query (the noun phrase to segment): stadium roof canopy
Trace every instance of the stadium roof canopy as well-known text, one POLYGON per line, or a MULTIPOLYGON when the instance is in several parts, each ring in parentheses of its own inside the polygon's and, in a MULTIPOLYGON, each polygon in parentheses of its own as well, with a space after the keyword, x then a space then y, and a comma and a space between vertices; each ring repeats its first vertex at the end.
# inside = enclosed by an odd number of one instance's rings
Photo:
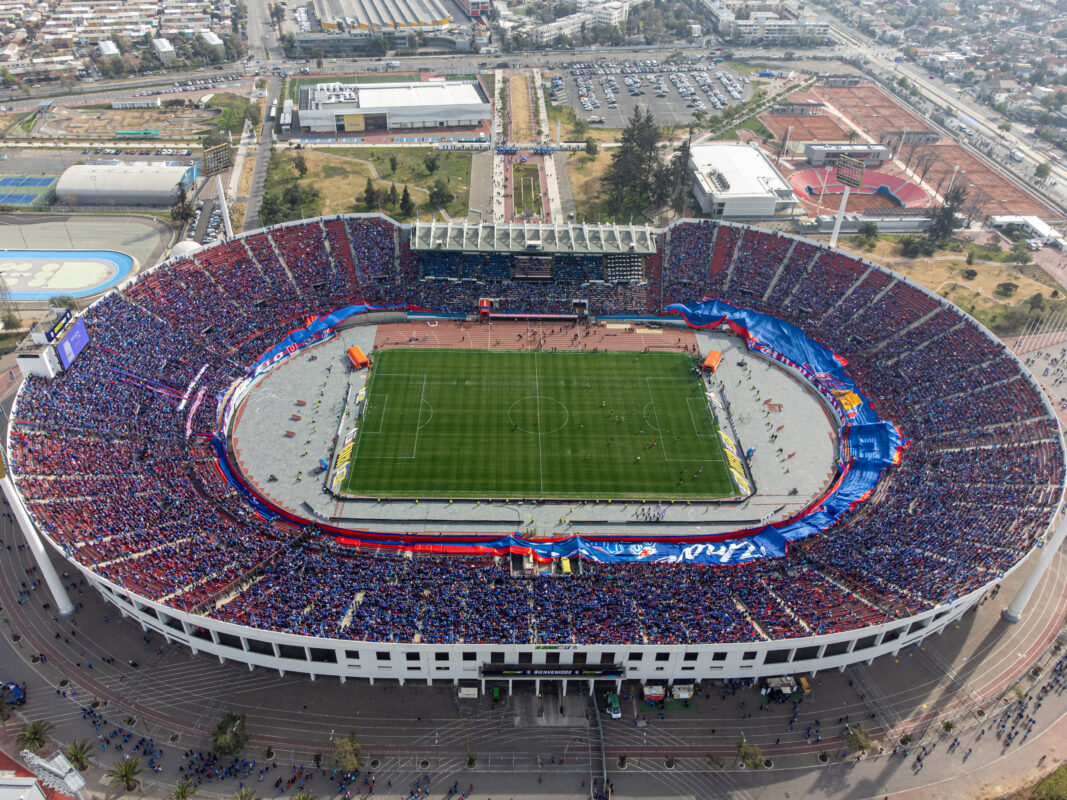
POLYGON ((447 25, 452 19, 442 0, 313 0, 314 12, 325 28, 337 30, 339 22, 356 29, 414 27, 430 25, 447 25))
POLYGON ((412 227, 411 248, 417 251, 437 250, 442 251, 535 253, 617 254, 624 253, 652 254, 656 252, 656 243, 652 229, 646 226, 587 225, 583 224, 557 225, 535 223, 531 224, 504 224, 432 221, 415 223, 412 227))

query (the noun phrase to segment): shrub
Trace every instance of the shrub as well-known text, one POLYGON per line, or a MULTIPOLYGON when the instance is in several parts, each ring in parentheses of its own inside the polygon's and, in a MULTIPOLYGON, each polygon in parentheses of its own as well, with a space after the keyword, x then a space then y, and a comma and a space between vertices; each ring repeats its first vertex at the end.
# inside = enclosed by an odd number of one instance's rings
POLYGON ((1018 284, 1011 282, 1003 282, 996 285, 996 293, 1005 297, 1011 297, 1019 289, 1018 284))
POLYGON ((978 274, 977 270, 971 269, 965 269, 962 274, 964 278, 968 280, 972 280, 976 278, 978 274))
POLYGON ((744 740, 740 740, 737 744, 737 750, 739 759, 746 767, 756 770, 762 768, 764 757, 762 752, 759 747, 744 740))

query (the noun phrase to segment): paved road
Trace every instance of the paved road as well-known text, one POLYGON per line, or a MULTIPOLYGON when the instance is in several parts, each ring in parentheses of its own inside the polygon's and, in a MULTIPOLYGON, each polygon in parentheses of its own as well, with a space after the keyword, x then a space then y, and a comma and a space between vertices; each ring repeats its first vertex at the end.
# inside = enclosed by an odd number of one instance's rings
MULTIPOLYGON (((263 120, 259 134, 258 145, 255 157, 255 164, 242 230, 251 230, 262 227, 259 217, 259 211, 265 191, 265 183, 273 139, 273 123, 263 120)), ((278 99, 281 85, 280 78, 271 78, 268 85, 267 105, 268 109, 274 101, 278 99)))

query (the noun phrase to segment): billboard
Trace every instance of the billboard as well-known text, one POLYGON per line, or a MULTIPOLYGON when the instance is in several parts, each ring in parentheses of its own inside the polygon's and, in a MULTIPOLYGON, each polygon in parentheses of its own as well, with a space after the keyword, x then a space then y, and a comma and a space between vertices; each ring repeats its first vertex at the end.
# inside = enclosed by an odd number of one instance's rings
POLYGON ((836 167, 836 178, 838 183, 853 188, 861 188, 864 170, 864 163, 857 159, 842 155, 838 159, 836 167))
POLYGON ((64 370, 67 370, 89 341, 89 337, 85 326, 84 319, 79 318, 59 344, 57 348, 61 364, 64 370))

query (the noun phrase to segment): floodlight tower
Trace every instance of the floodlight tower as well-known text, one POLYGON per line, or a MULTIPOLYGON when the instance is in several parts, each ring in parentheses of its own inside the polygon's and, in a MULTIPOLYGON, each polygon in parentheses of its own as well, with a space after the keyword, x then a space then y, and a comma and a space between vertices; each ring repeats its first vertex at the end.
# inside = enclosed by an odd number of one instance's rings
POLYGON ((845 187, 841 202, 835 221, 829 245, 831 249, 836 247, 851 188, 861 188, 865 165, 862 161, 846 156, 840 156, 836 164, 836 180, 845 187))
POLYGON ((230 166, 230 144, 221 144, 204 150, 202 156, 203 174, 208 177, 214 177, 217 199, 222 211, 222 217, 226 238, 230 239, 233 235, 229 212, 223 187, 221 176, 230 166))

